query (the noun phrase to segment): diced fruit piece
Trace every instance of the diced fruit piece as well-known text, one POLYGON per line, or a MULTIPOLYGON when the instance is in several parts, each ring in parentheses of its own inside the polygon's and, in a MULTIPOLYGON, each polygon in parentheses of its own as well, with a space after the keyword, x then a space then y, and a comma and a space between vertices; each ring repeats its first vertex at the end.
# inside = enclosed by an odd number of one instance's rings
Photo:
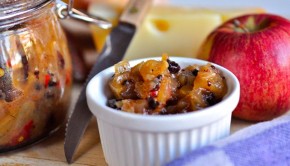
POLYGON ((144 62, 140 67, 140 73, 144 81, 147 81, 152 80, 158 76, 158 75, 167 74, 165 73, 169 71, 167 70, 168 66, 168 63, 165 61, 147 60, 149 61, 144 62))
POLYGON ((195 89, 202 88, 212 92, 216 94, 218 98, 220 98, 225 95, 226 91, 224 86, 226 85, 225 81, 226 80, 222 78, 219 73, 215 68, 215 67, 210 64, 201 67, 195 80, 194 81, 194 87, 195 89))
POLYGON ((115 73, 116 75, 121 74, 127 71, 130 71, 130 63, 129 65, 128 61, 122 61, 116 64, 115 65, 115 73))
POLYGON ((159 94, 158 92, 157 100, 161 105, 165 105, 168 99, 170 99, 172 96, 172 94, 176 87, 173 84, 173 80, 169 77, 164 77, 161 82, 160 85, 159 94))
POLYGON ((128 112, 135 113, 144 114, 148 113, 146 108, 148 108, 148 104, 147 100, 143 99, 139 99, 141 100, 123 100, 122 103, 122 110, 128 112))
POLYGON ((109 85, 114 95, 117 99, 122 99, 122 95, 121 95, 124 90, 125 90, 125 86, 124 85, 125 81, 129 79, 129 73, 127 72, 120 74, 114 76, 112 80, 109 83, 109 85))

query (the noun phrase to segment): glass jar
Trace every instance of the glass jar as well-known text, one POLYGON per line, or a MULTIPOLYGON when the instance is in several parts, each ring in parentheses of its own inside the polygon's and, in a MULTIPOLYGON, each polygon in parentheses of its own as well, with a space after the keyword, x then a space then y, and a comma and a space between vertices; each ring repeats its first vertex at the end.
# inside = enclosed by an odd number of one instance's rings
POLYGON ((0 3, 0 152, 4 152, 18 148, 35 142, 47 136, 58 129, 65 119, 70 102, 72 78, 71 79, 72 69, 71 60, 69 54, 66 38, 59 23, 56 13, 56 4, 54 0, 5 0, 0 3))

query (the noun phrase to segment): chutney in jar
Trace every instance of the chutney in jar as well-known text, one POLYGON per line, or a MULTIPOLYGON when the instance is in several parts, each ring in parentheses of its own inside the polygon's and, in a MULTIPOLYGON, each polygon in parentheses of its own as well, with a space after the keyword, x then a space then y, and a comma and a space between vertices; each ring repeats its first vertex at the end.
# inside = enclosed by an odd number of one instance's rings
MULTIPOLYGON (((65 120, 70 102, 70 97, 72 80, 71 77, 72 68, 66 39, 55 13, 55 3, 51 1, 37 11, 32 12, 30 16, 18 20, 18 22, 10 22, 9 26, 0 26, 0 152, 4 152, 18 148, 35 142, 47 136, 57 130, 65 120)), ((29 10, 29 6, 25 10, 29 10)))

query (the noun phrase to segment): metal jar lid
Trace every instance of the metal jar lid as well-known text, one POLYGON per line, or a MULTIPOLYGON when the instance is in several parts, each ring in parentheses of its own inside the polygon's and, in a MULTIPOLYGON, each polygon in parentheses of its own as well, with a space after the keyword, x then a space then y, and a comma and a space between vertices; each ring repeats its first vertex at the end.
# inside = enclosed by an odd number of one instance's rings
POLYGON ((53 2, 56 2, 56 12, 59 17, 59 18, 63 19, 68 18, 73 18, 84 21, 88 22, 93 23, 104 29, 107 29, 111 27, 111 23, 103 19, 90 16, 73 8, 72 9, 73 1, 74 0, 70 0, 68 5, 60 0, 0 0, 0 29, 3 28, 12 26, 16 24, 18 24, 25 21, 30 18, 40 10, 53 2))
POLYGON ((37 11, 49 4, 54 0, 2 0, 0 3, 0 28, 3 28, 12 26, 19 23, 23 22, 33 15, 37 11))

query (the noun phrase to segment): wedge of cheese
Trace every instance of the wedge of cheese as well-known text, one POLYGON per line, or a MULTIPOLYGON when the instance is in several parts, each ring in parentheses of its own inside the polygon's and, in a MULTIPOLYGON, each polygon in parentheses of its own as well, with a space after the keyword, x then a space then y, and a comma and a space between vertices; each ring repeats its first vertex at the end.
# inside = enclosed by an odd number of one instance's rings
POLYGON ((145 57, 150 56, 159 56, 163 53, 167 53, 171 56, 183 56, 192 57, 195 53, 195 51, 199 48, 202 41, 205 37, 209 33, 222 22, 220 15, 217 13, 205 12, 198 10, 188 10, 177 8, 158 8, 156 7, 151 10, 149 14, 144 21, 141 27, 137 32, 125 55, 125 59, 133 59, 145 57))
POLYGON ((159 56, 163 53, 167 53, 172 56, 195 57, 196 53, 208 34, 225 21, 231 18, 248 13, 264 12, 264 10, 257 8, 252 9, 228 10, 221 10, 198 9, 162 6, 152 8, 141 27, 138 31, 128 49, 124 58, 128 60, 139 58, 142 58, 150 56, 159 56))
MULTIPOLYGON (((160 56, 164 53, 167 53, 172 56, 195 57, 196 53, 208 34, 225 21, 231 18, 248 13, 261 13, 266 11, 260 8, 234 9, 200 9, 170 6, 166 6, 155 6, 151 8, 142 25, 138 30, 133 39, 128 49, 124 58, 128 60, 153 56, 160 56)), ((93 28, 93 34, 98 51, 102 49, 105 38, 109 32, 108 30, 104 30, 93 28)), ((99 12, 98 16, 102 16, 114 22, 118 19, 119 11, 111 10, 111 15, 107 7, 106 12, 99 12)), ((91 14, 97 9, 94 7, 89 10, 91 14)))

